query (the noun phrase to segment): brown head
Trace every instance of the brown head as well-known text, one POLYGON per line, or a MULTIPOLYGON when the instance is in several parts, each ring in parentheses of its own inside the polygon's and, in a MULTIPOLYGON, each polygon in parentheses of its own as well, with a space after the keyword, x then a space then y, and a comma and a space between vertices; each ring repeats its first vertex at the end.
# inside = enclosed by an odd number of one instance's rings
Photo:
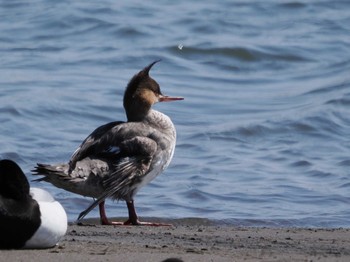
POLYGON ((161 91, 158 83, 154 79, 149 76, 149 72, 153 65, 161 60, 156 60, 142 70, 131 79, 126 88, 124 96, 124 106, 126 113, 128 121, 140 121, 146 116, 152 105, 158 102, 166 102, 170 101, 183 100, 183 97, 174 97, 164 96, 161 91))

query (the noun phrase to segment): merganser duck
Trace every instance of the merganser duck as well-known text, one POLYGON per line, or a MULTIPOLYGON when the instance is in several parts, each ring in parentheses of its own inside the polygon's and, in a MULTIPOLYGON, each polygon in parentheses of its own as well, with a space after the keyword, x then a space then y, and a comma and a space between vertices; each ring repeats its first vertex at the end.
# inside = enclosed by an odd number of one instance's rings
POLYGON ((0 161, 0 248, 8 249, 29 248, 47 248, 55 246, 65 234, 67 230, 67 216, 65 211, 59 202, 55 201, 51 195, 47 191, 37 188, 30 188, 28 181, 22 170, 15 162, 6 159, 0 161))
POLYGON ((183 97, 171 97, 163 95, 157 82, 149 76, 149 71, 158 60, 146 67, 134 76, 127 85, 124 96, 123 104, 126 112, 127 122, 118 121, 109 123, 99 127, 90 134, 82 143, 73 154, 68 164, 59 164, 55 165, 37 164, 34 175, 44 175, 44 177, 37 180, 47 181, 58 187, 80 195, 92 197, 96 199, 88 208, 79 215, 78 222, 82 219, 94 208, 99 204, 100 219, 102 225, 152 225, 156 226, 165 224, 139 221, 134 205, 134 197, 140 188, 148 183, 166 169, 173 157, 176 140, 176 130, 169 117, 151 108, 154 103, 161 102, 183 100, 183 97), (106 215, 104 206, 106 197, 115 200, 125 200, 127 205, 129 218, 124 222, 109 221, 106 215))

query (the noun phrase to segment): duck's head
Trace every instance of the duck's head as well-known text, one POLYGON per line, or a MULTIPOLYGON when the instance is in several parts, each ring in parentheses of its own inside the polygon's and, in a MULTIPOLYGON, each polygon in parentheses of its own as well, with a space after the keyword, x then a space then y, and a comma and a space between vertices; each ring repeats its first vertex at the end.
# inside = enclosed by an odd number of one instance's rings
POLYGON ((158 102, 167 102, 185 99, 181 97, 172 97, 163 95, 160 89, 159 85, 154 79, 149 76, 149 72, 153 65, 161 60, 157 60, 152 63, 135 75, 133 77, 128 84, 125 91, 124 98, 124 106, 126 113, 128 121, 140 121, 146 116, 152 105, 158 102))
POLYGON ((11 160, 3 159, 5 160, 0 160, 0 195, 6 198, 12 198, 10 199, 20 200, 28 198, 29 196, 30 185, 26 177, 21 169, 16 163, 11 160))

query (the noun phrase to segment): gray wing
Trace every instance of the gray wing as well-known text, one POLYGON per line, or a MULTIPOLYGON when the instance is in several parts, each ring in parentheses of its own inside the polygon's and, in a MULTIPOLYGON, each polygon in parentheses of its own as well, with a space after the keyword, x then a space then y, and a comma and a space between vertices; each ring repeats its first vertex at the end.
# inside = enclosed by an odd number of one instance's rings
POLYGON ((113 134, 112 130, 117 126, 125 122, 119 121, 115 121, 101 126, 94 130, 82 143, 72 155, 69 162, 69 174, 74 169, 77 162, 88 156, 93 155, 98 155, 99 152, 108 152, 110 149, 110 145, 107 143, 112 140, 111 137, 113 134))
POLYGON ((150 171, 150 166, 153 158, 157 151, 158 146, 156 142, 150 138, 138 136, 123 142, 120 147, 120 154, 124 156, 114 165, 113 169, 114 171, 104 179, 103 184, 105 189, 103 194, 96 199, 90 206, 79 215, 78 221, 84 218, 90 211, 107 198, 122 199, 128 199, 132 197, 134 191, 147 173, 150 171))

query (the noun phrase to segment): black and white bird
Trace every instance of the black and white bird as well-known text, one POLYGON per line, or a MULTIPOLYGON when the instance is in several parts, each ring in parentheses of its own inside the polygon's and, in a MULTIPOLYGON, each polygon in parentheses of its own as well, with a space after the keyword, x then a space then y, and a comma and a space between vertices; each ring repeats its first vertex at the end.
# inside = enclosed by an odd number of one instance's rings
POLYGON ((127 118, 127 122, 118 121, 109 123, 99 127, 90 134, 75 151, 67 164, 48 165, 44 164, 37 164, 35 171, 35 175, 44 175, 40 180, 49 182, 58 187, 80 195, 92 197, 96 199, 87 209, 80 214, 78 221, 84 217, 95 207, 99 205, 101 224, 148 225, 162 225, 158 223, 144 222, 139 221, 134 205, 134 197, 141 187, 147 184, 166 169, 173 157, 176 141, 176 130, 170 118, 164 114, 151 108, 154 103, 180 100, 184 99, 180 97, 171 97, 163 95, 157 82, 149 76, 149 71, 157 61, 155 61, 135 75, 128 84, 125 91, 123 103, 127 118), (129 216, 128 220, 124 222, 115 222, 109 221, 106 215, 104 206, 106 197, 116 200, 126 200, 129 216))
POLYGON ((15 162, 6 159, 0 161, 0 248, 5 249, 34 248, 47 248, 55 246, 65 234, 67 230, 67 215, 61 204, 55 200, 47 191, 39 188, 31 188, 26 177, 21 169, 15 162))

